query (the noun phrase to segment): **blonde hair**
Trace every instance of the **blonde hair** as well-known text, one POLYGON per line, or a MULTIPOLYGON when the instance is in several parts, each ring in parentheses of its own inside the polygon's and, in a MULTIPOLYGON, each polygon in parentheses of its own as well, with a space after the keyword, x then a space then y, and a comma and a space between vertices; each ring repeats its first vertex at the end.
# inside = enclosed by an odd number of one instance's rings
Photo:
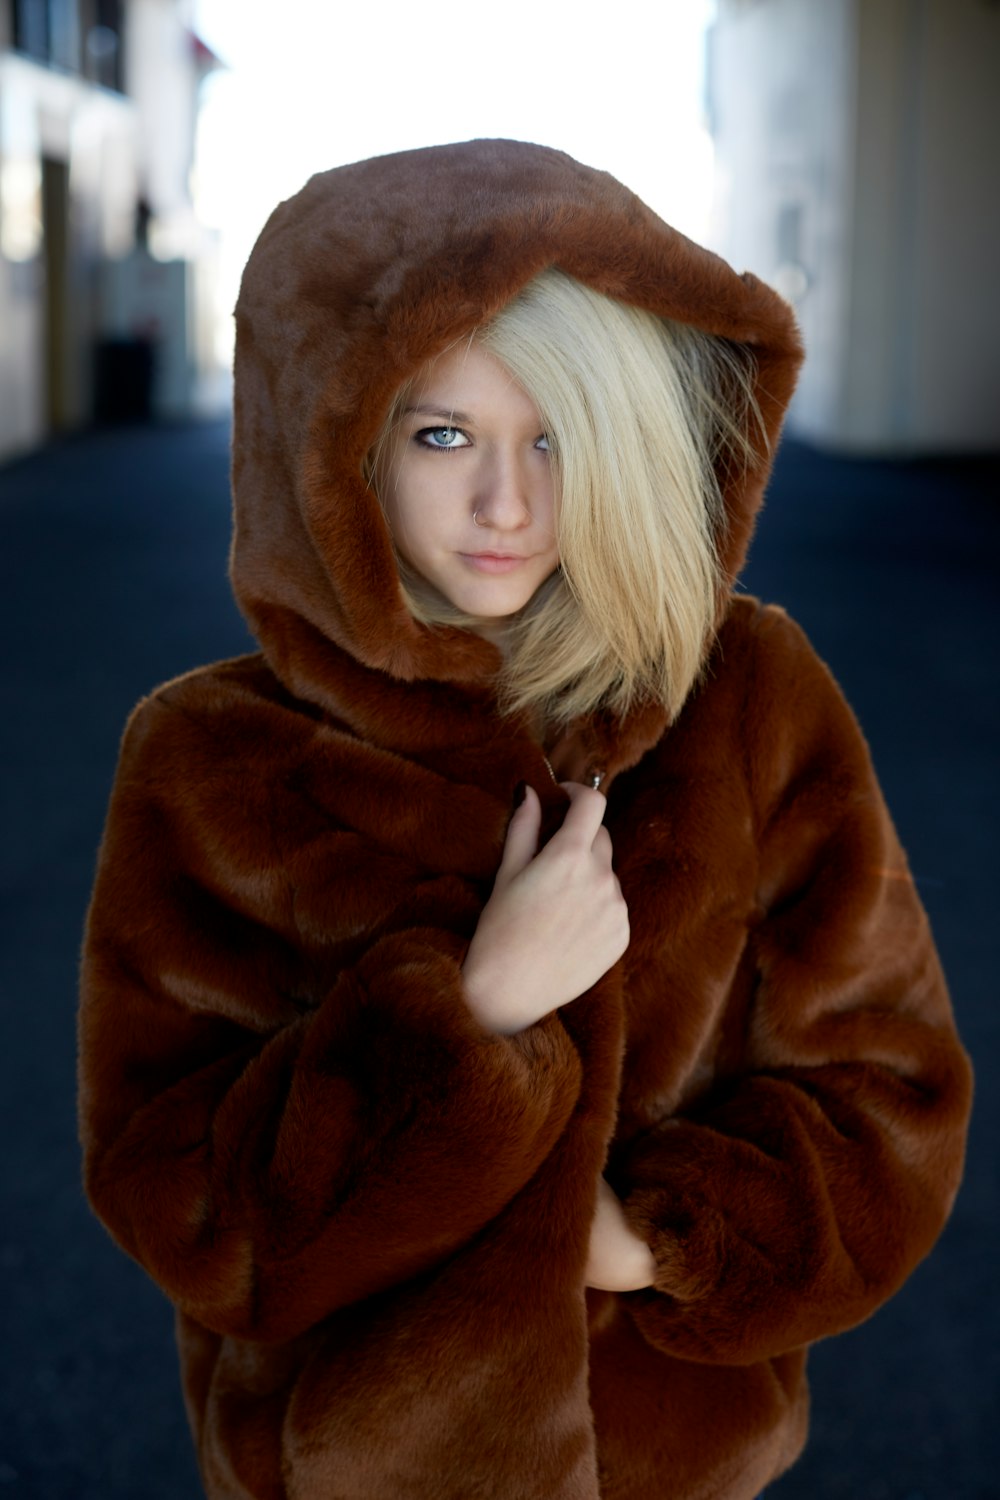
MULTIPOLYGON (((601 708, 620 714, 640 700, 657 699, 676 715, 697 676, 714 623, 719 573, 714 539, 723 508, 717 475, 755 456, 748 432, 752 418, 763 433, 752 395, 752 374, 736 345, 615 301, 552 268, 533 280, 472 338, 507 367, 539 409, 555 464, 560 567, 509 625, 499 695, 506 711, 532 711, 553 726, 601 708)), ((415 618, 428 625, 472 623, 400 561, 404 595, 415 618)), ((379 456, 420 375, 397 394, 367 466, 379 490, 379 456)))

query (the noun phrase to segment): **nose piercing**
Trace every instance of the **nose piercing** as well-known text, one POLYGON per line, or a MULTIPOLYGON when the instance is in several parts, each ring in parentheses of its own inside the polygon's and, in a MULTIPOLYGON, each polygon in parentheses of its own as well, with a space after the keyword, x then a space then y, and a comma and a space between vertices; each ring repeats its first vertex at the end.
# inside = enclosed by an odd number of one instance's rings
MULTIPOLYGON (((484 522, 479 519, 481 512, 481 508, 477 508, 473 514, 474 525, 480 528, 487 527, 489 523, 484 522)), ((530 518, 530 512, 525 504, 523 507, 526 517, 530 518)))

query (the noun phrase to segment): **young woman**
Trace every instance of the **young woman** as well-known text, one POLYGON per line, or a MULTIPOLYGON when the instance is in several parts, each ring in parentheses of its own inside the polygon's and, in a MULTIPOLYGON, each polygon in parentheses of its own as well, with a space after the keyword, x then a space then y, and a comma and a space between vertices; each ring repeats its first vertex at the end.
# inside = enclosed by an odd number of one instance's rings
POLYGON ((81 1104, 87 1187, 96 1212, 176 1303, 184 1388, 207 1494, 224 1500, 750 1500, 800 1452, 806 1429, 805 1346, 864 1318, 896 1288, 937 1236, 959 1180, 970 1079, 923 914, 856 726, 828 672, 784 613, 733 593, 801 352, 789 309, 771 291, 675 234, 612 179, 535 145, 480 141, 384 158, 320 175, 274 213, 248 265, 237 311, 233 585, 262 650, 168 683, 136 709, 123 746, 86 937, 81 1028, 81 1104))

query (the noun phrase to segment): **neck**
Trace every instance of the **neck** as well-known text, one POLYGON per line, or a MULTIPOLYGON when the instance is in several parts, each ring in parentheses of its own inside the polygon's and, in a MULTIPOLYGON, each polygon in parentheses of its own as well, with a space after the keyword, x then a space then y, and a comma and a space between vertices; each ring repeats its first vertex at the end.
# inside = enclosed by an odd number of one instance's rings
POLYGON ((479 620, 471 627, 477 635, 494 645, 501 653, 505 661, 509 654, 509 622, 504 616, 496 619, 485 619, 479 620))

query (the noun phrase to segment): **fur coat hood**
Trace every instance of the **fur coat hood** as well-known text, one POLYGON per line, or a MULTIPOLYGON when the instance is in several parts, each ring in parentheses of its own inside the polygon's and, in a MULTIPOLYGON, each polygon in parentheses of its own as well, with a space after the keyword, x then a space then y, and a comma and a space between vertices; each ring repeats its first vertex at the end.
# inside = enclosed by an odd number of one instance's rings
POLYGON ((753 352, 758 402, 772 450, 801 354, 790 310, 775 294, 669 229, 616 181, 543 147, 491 140, 406 153, 322 173, 272 215, 250 260, 237 308, 233 585, 262 650, 168 683, 139 705, 126 731, 86 930, 80 1023, 81 1123, 87 1189, 96 1213, 176 1303, 184 1390, 206 1491, 216 1500, 748 1500, 794 1459, 806 1435, 805 1346, 867 1317, 933 1244, 959 1183, 970 1083, 927 925, 856 724, 825 667, 783 612, 731 594, 766 483, 766 463, 725 476, 717 634, 701 680, 673 724, 657 706, 574 723, 552 747, 495 706, 496 649, 472 633, 417 626, 402 605, 390 537, 361 467, 395 389, 429 357, 483 322, 550 264, 614 297, 708 330, 753 352), (603 771, 609 829, 633 933, 626 957, 584 996, 513 1037, 484 1032, 463 1000, 461 961, 492 885, 517 783, 535 786, 551 830, 566 807, 555 778, 580 778, 603 771), (622 1296, 586 1288, 584 1275, 598 1180, 604 1173, 657 1262, 655 1286, 622 1296))
MULTIPOLYGON (((394 680, 489 685, 499 663, 494 647, 464 630, 426 630, 415 624, 400 596, 396 564, 383 516, 361 469, 394 393, 424 362, 493 316, 541 271, 553 265, 611 297, 710 332, 746 349, 753 363, 766 450, 773 449, 802 355, 791 309, 752 275, 737 276, 724 262, 671 229, 616 180, 544 147, 509 141, 480 141, 402 153, 322 173, 272 215, 246 268, 238 304, 233 482, 236 522, 231 571, 235 592, 272 668, 296 695, 343 714, 342 653, 394 680)), ((764 457, 722 483, 725 512, 717 543, 722 567, 721 614, 745 555, 770 465, 764 457)), ((389 726, 376 726, 367 712, 359 729, 378 742, 396 743, 404 718, 391 711, 389 726)), ((638 715, 632 760, 662 728, 662 717, 638 715)), ((614 725, 614 743, 599 758, 627 756, 621 725, 614 725)))

